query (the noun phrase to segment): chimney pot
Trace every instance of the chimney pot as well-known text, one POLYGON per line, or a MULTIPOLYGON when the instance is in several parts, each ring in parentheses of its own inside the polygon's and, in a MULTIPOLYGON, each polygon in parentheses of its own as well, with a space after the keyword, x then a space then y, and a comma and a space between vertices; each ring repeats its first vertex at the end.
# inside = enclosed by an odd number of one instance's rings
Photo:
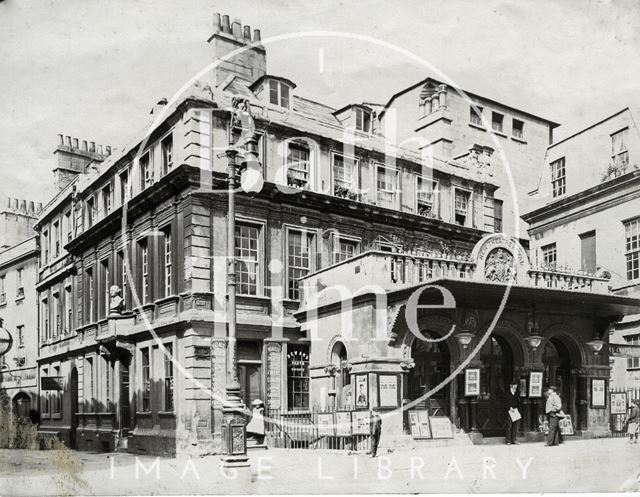
POLYGON ((66 143, 69 148, 71 148, 72 142, 71 143, 71 138, 70 136, 66 136, 66 143))
POLYGON ((222 28, 221 23, 221 17, 220 13, 214 13, 213 18, 214 33, 220 32, 222 28))
POLYGON ((37 211, 38 213, 42 211, 42 204, 43 203, 39 202, 37 204, 37 211))
POLYGON ((8 199, 8 202, 7 207, 10 208, 11 208, 12 204, 12 198, 10 197, 6 198, 8 199))
POLYGON ((102 145, 100 144, 98 144, 97 147, 97 153, 102 155, 103 153, 102 145))
POLYGON ((29 201, 29 209, 28 209, 30 213, 34 213, 35 209, 35 206, 34 201, 29 201))
POLYGON ((254 43, 260 43, 261 41, 261 33, 260 29, 254 29, 254 35, 253 39, 254 43))
POLYGON ((229 34, 231 31, 229 17, 228 15, 223 15, 222 18, 222 32, 229 34))
POLYGON ((240 19, 236 18, 235 18, 232 24, 232 33, 234 37, 238 39, 242 37, 242 32, 241 34, 242 27, 240 19))
POLYGON ((245 41, 251 42, 251 30, 250 26, 247 25, 243 27, 243 36, 245 41))
POLYGON ((14 210, 18 210, 19 206, 19 199, 15 198, 13 200, 13 208, 14 210))
POLYGON ((107 155, 111 155, 111 146, 106 146, 106 153, 107 155))
POLYGON ((78 149, 79 147, 79 142, 78 138, 73 138, 73 147, 74 149, 78 149))
POLYGON ((20 199, 20 205, 19 207, 21 211, 26 212, 27 208, 27 205, 26 200, 22 199, 21 201, 20 199))
POLYGON ((95 152, 95 142, 91 141, 93 142, 90 142, 90 144, 89 151, 91 152, 95 152))
POLYGON ((58 134, 59 144, 63 146, 64 144, 64 138, 62 134, 58 134))
POLYGON ((82 150, 87 151, 88 149, 88 145, 86 140, 83 140, 82 143, 82 150))

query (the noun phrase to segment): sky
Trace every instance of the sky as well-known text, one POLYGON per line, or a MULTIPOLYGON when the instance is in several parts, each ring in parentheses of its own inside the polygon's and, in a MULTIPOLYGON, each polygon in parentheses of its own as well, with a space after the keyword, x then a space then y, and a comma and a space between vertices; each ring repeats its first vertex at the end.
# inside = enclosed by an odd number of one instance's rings
POLYGON ((331 31, 375 38, 379 43, 334 36, 298 37, 266 43, 268 72, 286 77, 297 83, 297 94, 336 107, 355 102, 386 102, 392 94, 435 73, 406 53, 419 57, 467 90, 563 124, 556 132, 556 140, 628 106, 640 109, 637 77, 640 73, 640 1, 571 0, 402 0, 340 1, 222 0, 0 0, 0 201, 8 196, 46 202, 54 192, 52 170, 55 165, 54 151, 59 133, 114 147, 123 147, 146 122, 152 105, 163 97, 170 97, 191 77, 212 62, 212 51, 206 40, 212 33, 213 12, 220 12, 261 30, 263 39, 301 32, 331 31))

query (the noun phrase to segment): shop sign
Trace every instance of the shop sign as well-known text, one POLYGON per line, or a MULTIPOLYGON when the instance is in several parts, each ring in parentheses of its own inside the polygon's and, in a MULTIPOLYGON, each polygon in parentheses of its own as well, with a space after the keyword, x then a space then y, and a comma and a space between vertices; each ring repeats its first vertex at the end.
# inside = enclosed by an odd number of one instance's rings
POLYGON ((63 377, 59 376, 47 376, 45 377, 41 377, 41 390, 48 391, 53 391, 51 390, 58 391, 63 390, 63 385, 64 381, 63 377))

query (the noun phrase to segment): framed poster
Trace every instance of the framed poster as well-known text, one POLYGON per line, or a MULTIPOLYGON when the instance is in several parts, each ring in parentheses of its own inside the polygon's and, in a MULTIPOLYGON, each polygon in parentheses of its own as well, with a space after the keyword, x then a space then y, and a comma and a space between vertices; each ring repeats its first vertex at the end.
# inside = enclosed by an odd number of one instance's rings
POLYGON ((431 438, 431 431, 429 421, 429 416, 427 410, 421 411, 416 410, 408 412, 411 435, 414 439, 424 439, 431 438))
POLYGON ((368 375, 355 375, 355 404, 356 408, 368 408, 369 403, 368 400, 368 375))
POLYGON ((453 438, 453 428, 451 422, 447 416, 443 416, 430 417, 430 422, 432 437, 435 439, 449 438, 453 438))
POLYGON ((519 385, 518 390, 520 398, 521 397, 527 397, 527 379, 525 378, 520 378, 519 381, 519 385))
POLYGON ((318 413, 317 417, 318 433, 319 436, 335 436, 334 418, 333 413, 318 413))
POLYGON ((380 407, 398 407, 399 401, 398 376, 394 374, 394 375, 381 374, 378 376, 379 396, 379 403, 380 407))
POLYGON ((467 368, 465 371, 465 396, 475 396, 479 395, 480 391, 480 368, 467 368))
POLYGON ((361 411, 359 412, 352 412, 352 425, 353 423, 352 432, 353 435, 370 435, 370 416, 368 411, 361 411))
POLYGON ((627 410, 627 396, 626 392, 621 392, 617 393, 610 393, 611 411, 611 415, 618 414, 626 414, 627 410))
POLYGON ((335 414, 335 434, 338 436, 352 436, 352 426, 351 411, 342 412, 338 411, 335 414))
POLYGON ((601 378, 592 378, 591 383, 591 408, 606 408, 606 380, 601 378))
POLYGON ((566 415, 564 418, 559 420, 559 424, 560 432, 563 435, 574 435, 574 432, 570 415, 566 415))
POLYGON ((529 397, 539 398, 542 397, 543 377, 543 372, 539 372, 531 371, 529 377, 529 397))

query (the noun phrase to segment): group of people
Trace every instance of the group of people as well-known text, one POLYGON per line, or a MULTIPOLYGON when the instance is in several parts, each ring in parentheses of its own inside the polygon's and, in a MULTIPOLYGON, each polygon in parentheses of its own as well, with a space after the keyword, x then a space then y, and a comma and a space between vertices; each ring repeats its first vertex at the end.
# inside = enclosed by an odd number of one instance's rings
MULTIPOLYGON (((547 417, 549 428, 545 443, 546 446, 555 446, 562 443, 562 437, 560 427, 560 420, 564 418, 565 414, 562 410, 562 402, 558 390, 555 386, 551 386, 547 389, 546 396, 545 413, 547 417)), ((506 441, 507 445, 519 444, 516 438, 521 417, 520 408, 520 399, 517 391, 518 387, 518 383, 511 383, 509 391, 506 395, 506 402, 508 410, 506 436, 506 441)))

